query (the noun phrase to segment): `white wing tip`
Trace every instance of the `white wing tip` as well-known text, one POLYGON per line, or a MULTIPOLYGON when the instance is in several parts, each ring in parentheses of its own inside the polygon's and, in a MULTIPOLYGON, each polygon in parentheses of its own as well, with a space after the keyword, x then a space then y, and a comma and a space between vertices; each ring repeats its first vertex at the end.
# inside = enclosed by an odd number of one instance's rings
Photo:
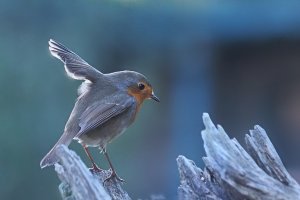
POLYGON ((48 42, 49 44, 50 45, 54 43, 57 43, 52 39, 50 38, 48 42))
POLYGON ((57 42, 56 42, 52 39, 51 38, 48 42, 49 46, 49 50, 51 46, 53 48, 56 47, 57 47, 57 42))
POLYGON ((59 47, 58 47, 56 42, 52 39, 51 38, 48 42, 49 46, 49 50, 52 56, 53 56, 64 62, 61 57, 60 55, 59 57, 57 50, 58 52, 59 47))

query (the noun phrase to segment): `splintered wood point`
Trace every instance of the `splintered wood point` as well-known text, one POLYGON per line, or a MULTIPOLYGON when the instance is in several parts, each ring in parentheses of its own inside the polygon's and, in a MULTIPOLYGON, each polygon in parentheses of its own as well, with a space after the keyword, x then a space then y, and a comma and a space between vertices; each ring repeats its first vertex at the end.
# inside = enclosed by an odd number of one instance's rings
POLYGON ((202 133, 206 155, 203 159, 205 166, 203 170, 197 167, 194 162, 183 156, 178 156, 177 161, 180 177, 180 185, 178 189, 178 196, 180 200, 208 199, 213 200, 251 199, 256 200, 287 200, 300 199, 300 186, 290 175, 285 168, 280 158, 268 137, 264 129, 257 125, 245 136, 246 146, 245 150, 235 138, 231 139, 220 125, 215 126, 207 113, 203 113, 203 120, 205 127, 202 133))

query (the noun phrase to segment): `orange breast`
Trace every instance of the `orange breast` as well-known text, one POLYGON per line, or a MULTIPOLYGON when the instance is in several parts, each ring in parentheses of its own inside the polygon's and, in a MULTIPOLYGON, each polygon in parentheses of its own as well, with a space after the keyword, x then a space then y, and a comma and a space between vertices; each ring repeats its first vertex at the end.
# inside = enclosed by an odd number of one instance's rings
POLYGON ((146 98, 145 96, 139 93, 133 89, 128 89, 128 94, 134 97, 137 103, 137 105, 134 116, 133 121, 135 120, 136 116, 140 109, 142 104, 146 98))

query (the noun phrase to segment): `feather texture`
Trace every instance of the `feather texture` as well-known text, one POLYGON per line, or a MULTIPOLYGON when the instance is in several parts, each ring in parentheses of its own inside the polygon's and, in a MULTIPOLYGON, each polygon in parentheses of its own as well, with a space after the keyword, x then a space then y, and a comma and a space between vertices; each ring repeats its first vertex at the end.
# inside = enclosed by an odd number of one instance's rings
POLYGON ((48 43, 49 43, 49 49, 51 54, 55 57, 62 61, 64 64, 65 69, 68 75, 69 76, 74 79, 81 80, 88 80, 92 82, 94 82, 103 74, 94 68, 79 56, 60 43, 57 42, 51 39, 50 39, 48 43))
POLYGON ((82 114, 79 121, 80 130, 76 137, 80 137, 80 135, 84 134, 90 131, 103 124, 112 118, 122 113, 126 110, 131 106, 133 105, 134 101, 130 98, 128 99, 124 99, 122 102, 118 103, 110 103, 96 102, 92 105, 87 108, 82 114))

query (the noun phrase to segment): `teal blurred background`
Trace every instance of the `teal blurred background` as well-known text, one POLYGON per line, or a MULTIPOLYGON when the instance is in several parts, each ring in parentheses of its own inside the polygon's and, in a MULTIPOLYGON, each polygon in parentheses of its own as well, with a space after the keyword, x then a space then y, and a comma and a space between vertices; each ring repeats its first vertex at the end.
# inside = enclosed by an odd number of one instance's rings
MULTIPOLYGON (((43 1, 39 0, 0 0, 0 140, 0 199, 60 199, 57 187, 59 181, 52 167, 41 170, 38 163, 59 138, 74 104, 80 82, 67 78, 62 63, 51 56, 48 50, 48 40, 52 38, 64 44, 77 53, 93 66, 105 73, 126 69, 141 72, 147 76, 161 100, 160 104, 150 101, 146 101, 135 124, 123 135, 107 147, 119 175, 126 180, 125 188, 134 199, 147 198, 152 194, 162 194, 168 199, 175 199, 179 180, 175 160, 178 155, 182 154, 195 161, 199 166, 203 166, 201 159, 204 154, 200 132, 203 128, 201 120, 202 112, 209 112, 214 121, 223 125, 231 137, 236 137, 239 141, 243 141, 243 135, 255 124, 260 124, 265 128, 288 169, 296 179, 300 180, 300 165, 299 154, 300 125, 300 1, 265 1, 241 1, 231 0, 227 1, 205 0, 170 1, 114 0, 109 1, 87 0, 43 1)), ((108 168, 107 163, 97 149, 91 150, 99 166, 108 168)), ((90 164, 80 146, 75 142, 69 147, 75 150, 89 167, 90 164)))

